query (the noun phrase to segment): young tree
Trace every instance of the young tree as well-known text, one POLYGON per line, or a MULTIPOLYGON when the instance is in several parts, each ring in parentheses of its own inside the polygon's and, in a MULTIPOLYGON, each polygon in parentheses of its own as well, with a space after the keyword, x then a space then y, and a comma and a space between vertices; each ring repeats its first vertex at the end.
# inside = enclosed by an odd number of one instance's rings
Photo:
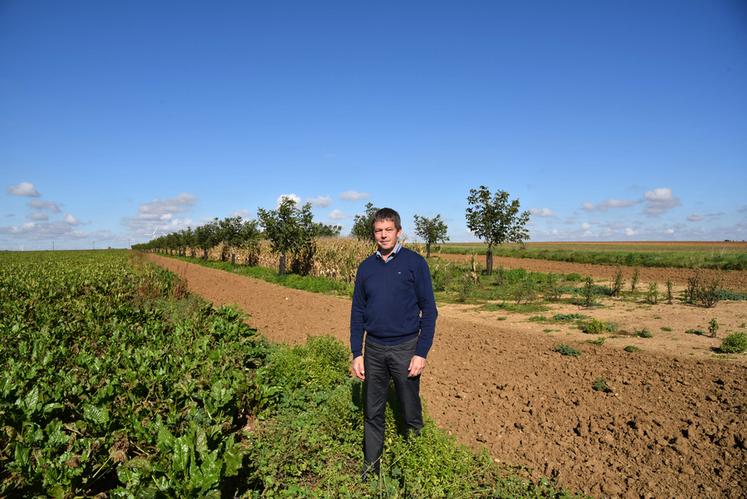
POLYGON ((300 208, 296 208, 296 202, 289 198, 283 198, 279 207, 275 210, 258 209, 258 215, 266 237, 270 241, 273 252, 279 254, 279 274, 284 275, 286 271, 286 260, 288 254, 301 253, 307 258, 313 255, 315 228, 311 211, 311 203, 306 203, 300 208))
POLYGON ((431 245, 439 242, 444 242, 448 240, 447 232, 448 228, 439 214, 432 218, 422 217, 418 215, 414 215, 415 231, 416 234, 425 240, 426 248, 426 257, 430 257, 431 245))
POLYGON ((373 234, 373 222, 375 214, 378 210, 370 201, 365 206, 365 214, 360 215, 355 215, 354 222, 351 232, 351 236, 361 240, 367 240, 373 242, 375 241, 373 234))
POLYGON ((315 231, 317 237, 337 237, 340 235, 342 228, 340 225, 329 225, 321 223, 315 223, 315 231))
POLYGON ((469 206, 466 210, 466 219, 468 228, 479 238, 484 240, 488 245, 486 256, 486 271, 488 275, 492 274, 493 260, 492 248, 495 243, 499 245, 508 242, 524 242, 528 237, 528 232, 525 227, 530 218, 527 211, 519 212, 520 203, 518 199, 509 202, 509 193, 498 189, 493 196, 487 187, 481 186, 477 189, 471 189, 467 201, 469 206))

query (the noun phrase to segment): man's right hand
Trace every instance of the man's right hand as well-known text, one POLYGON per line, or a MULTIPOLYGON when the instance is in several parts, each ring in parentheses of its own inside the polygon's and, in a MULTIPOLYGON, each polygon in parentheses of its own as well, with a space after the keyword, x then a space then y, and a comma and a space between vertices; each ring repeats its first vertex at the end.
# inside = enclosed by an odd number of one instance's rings
POLYGON ((362 355, 353 359, 351 368, 353 372, 353 374, 361 380, 365 380, 364 360, 362 355))

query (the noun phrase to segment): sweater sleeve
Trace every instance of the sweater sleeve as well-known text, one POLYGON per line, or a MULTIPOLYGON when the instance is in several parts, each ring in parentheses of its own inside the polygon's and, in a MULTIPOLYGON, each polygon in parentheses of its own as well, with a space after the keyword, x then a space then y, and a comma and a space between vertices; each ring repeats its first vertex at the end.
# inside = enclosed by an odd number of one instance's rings
POLYGON ((362 354, 362 347, 364 328, 364 314, 366 306, 366 298, 361 275, 361 265, 358 269, 356 276, 352 301, 350 323, 350 346, 354 359, 362 354))
POLYGON ((418 303, 421 313, 419 339, 416 348, 416 355, 425 358, 432 345, 435 333, 435 326, 438 313, 435 301, 430 272, 427 262, 424 258, 420 257, 416 281, 416 292, 418 303))

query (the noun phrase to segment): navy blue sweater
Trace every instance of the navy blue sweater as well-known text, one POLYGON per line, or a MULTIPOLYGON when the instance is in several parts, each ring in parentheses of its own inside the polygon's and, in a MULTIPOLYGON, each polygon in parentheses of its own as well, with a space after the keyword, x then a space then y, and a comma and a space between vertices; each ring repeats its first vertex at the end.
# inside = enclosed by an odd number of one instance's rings
POLYGON ((364 329, 372 342, 389 345, 400 344, 418 336, 416 355, 426 357, 433 341, 437 312, 428 265, 424 258, 413 251, 402 247, 393 259, 386 263, 374 254, 364 260, 359 266, 356 277, 351 311, 350 332, 351 349, 354 358, 361 355, 364 329))

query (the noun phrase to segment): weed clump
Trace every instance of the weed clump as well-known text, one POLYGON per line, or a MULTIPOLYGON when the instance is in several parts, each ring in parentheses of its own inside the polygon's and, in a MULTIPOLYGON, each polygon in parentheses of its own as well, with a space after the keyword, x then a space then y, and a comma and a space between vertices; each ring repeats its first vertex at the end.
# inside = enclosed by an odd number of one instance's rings
POLYGON ((564 356, 568 356, 579 357, 581 354, 581 352, 565 344, 557 344, 553 349, 553 351, 559 353, 564 356))
POLYGON ((622 268, 619 265, 616 270, 613 282, 612 292, 612 296, 620 296, 624 283, 622 268))
POLYGON ((709 322, 709 333, 710 337, 714 337, 715 339, 718 329, 719 329, 719 325, 716 319, 717 318, 712 318, 709 322))
POLYGON ((704 336, 706 334, 705 331, 698 329, 689 329, 684 332, 687 334, 692 334, 700 336, 704 336))
POLYGON ((747 351, 747 334, 740 332, 729 334, 724 340, 723 340, 718 350, 723 353, 741 353, 747 351))
POLYGON ((639 279, 639 268, 636 267, 632 275, 631 280, 631 293, 635 293, 639 279))
POLYGON ((600 391, 604 393, 608 393, 612 392, 611 388, 608 385, 606 381, 603 377, 596 378, 592 385, 593 390, 598 391, 600 391))
POLYGON ((587 321, 580 321, 578 325, 579 329, 583 332, 587 334, 600 334, 608 332, 614 332, 617 330, 617 326, 615 323, 604 321, 597 319, 593 318, 587 321))
POLYGON ((637 337, 646 338, 652 338, 654 334, 650 332, 647 328, 642 328, 644 329, 639 330, 635 333, 637 337))
POLYGON ((656 282, 649 283, 646 298, 647 303, 652 304, 658 304, 658 292, 657 290, 658 286, 656 282))
POLYGON ((640 350, 639 348, 633 345, 626 345, 623 350, 630 353, 636 352, 640 350))

